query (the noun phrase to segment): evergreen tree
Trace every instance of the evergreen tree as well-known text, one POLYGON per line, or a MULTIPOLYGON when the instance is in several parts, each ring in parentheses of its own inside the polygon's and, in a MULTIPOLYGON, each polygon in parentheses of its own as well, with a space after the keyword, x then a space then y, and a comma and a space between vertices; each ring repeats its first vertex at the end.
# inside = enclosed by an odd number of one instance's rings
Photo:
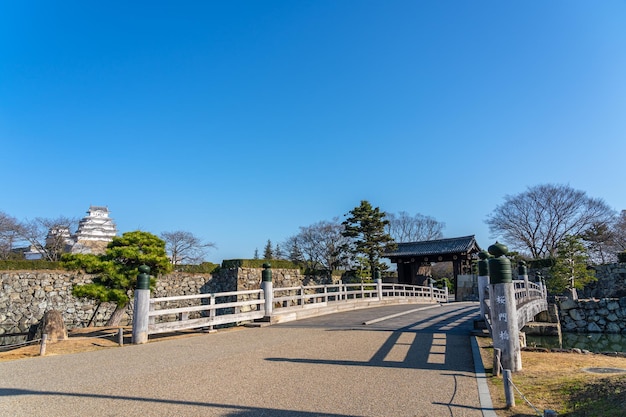
POLYGON ((253 254, 253 259, 259 259, 259 255, 258 248, 255 248, 254 255, 253 254))
POLYGON ((263 253, 264 259, 265 259, 269 260, 274 259, 274 254, 273 252, 271 240, 268 239, 268 240, 264 249, 264 255, 263 253))
POLYGON ((581 289, 588 283, 596 280, 593 269, 587 269, 589 257, 587 250, 579 237, 573 236, 566 236, 558 245, 554 264, 550 271, 550 277, 547 282, 548 289, 554 293, 560 294, 569 289, 575 295, 575 289, 581 289))
POLYGON ((66 268, 71 269, 81 269, 88 273, 95 274, 92 284, 75 285, 71 293, 77 297, 85 297, 97 300, 101 302, 113 302, 117 304, 116 309, 108 320, 107 325, 112 326, 118 325, 125 311, 136 284, 139 266, 144 265, 150 266, 150 271, 153 276, 158 276, 173 270, 165 249, 165 242, 149 232, 134 231, 125 233, 120 237, 115 237, 108 245, 104 255, 82 254, 65 254, 62 259, 66 268))
POLYGON ((295 238, 291 238, 290 242, 289 255, 288 254, 289 260, 295 264, 300 264, 304 262, 304 256, 302 252, 297 238, 293 237, 295 238))
POLYGON ((349 217, 342 223, 345 229, 341 235, 351 239, 350 250, 356 260, 361 254, 367 261, 366 263, 373 278, 376 267, 382 270, 387 269, 387 265, 379 261, 383 253, 395 249, 396 245, 391 236, 385 231, 385 227, 389 222, 385 218, 386 214, 377 207, 374 209, 368 201, 363 200, 360 205, 345 215, 349 217))

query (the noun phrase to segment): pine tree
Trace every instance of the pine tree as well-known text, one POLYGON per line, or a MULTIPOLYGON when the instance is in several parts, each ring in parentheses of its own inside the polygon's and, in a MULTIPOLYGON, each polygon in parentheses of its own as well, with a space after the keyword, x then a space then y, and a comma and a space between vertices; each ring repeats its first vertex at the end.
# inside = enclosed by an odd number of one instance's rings
POLYGON ((575 295, 575 289, 582 289, 588 283, 596 279, 593 270, 587 268, 589 256, 585 247, 580 238, 573 236, 566 236, 557 246, 557 252, 554 265, 550 271, 550 277, 547 282, 548 289, 554 293, 559 294, 566 290, 571 290, 573 295, 575 295))
POLYGON ((378 207, 373 208, 368 201, 363 200, 360 205, 345 215, 349 217, 342 223, 345 228, 343 236, 351 239, 350 249, 355 259, 362 255, 367 261, 366 263, 369 268, 372 278, 376 268, 383 270, 387 268, 386 264, 379 262, 382 254, 388 251, 393 250, 396 246, 391 236, 385 232, 385 227, 389 222, 385 218, 385 213, 381 211, 378 207))
POLYGON ((274 259, 274 254, 273 252, 271 240, 268 239, 268 240, 264 249, 264 255, 263 253, 264 259, 265 259, 269 260, 274 259))
POLYGON ((138 231, 124 233, 121 237, 116 237, 108 244, 105 255, 83 254, 67 254, 63 256, 64 266, 68 269, 81 269, 88 273, 95 275, 92 283, 73 286, 72 294, 77 297, 84 297, 93 299, 103 302, 115 302, 117 306, 107 323, 108 327, 118 325, 129 303, 131 294, 136 285, 139 266, 146 265, 150 267, 150 272, 154 277, 170 272, 172 268, 165 249, 165 242, 151 233, 138 231))

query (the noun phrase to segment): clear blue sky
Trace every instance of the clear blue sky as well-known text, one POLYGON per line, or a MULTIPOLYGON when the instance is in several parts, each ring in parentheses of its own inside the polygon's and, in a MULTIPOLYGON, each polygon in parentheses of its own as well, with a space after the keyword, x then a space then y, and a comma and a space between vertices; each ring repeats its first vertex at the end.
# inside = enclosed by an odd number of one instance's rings
POLYGON ((249 257, 269 239, 278 243, 309 224, 342 216, 365 199, 387 212, 421 213, 446 223, 445 237, 475 234, 481 247, 493 243, 484 220, 505 197, 542 183, 566 184, 603 200, 615 210, 626 209, 626 1, 417 1, 317 0, 313 1, 106 1, 5 1, 0 6, 0 139, 1 211, 22 220, 38 217, 82 217, 91 205, 107 205, 121 233, 138 229, 156 233, 183 229, 217 245, 208 260, 249 257))

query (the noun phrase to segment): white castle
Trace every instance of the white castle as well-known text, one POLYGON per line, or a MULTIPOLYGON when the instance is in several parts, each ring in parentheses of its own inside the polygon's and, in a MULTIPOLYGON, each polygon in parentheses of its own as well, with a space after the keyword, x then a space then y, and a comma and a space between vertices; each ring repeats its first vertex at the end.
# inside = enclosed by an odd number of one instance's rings
POLYGON ((103 253, 107 246, 117 234, 116 226, 112 218, 109 217, 109 212, 107 207, 99 206, 90 206, 86 216, 80 220, 76 234, 72 237, 73 244, 70 251, 73 253, 103 253))

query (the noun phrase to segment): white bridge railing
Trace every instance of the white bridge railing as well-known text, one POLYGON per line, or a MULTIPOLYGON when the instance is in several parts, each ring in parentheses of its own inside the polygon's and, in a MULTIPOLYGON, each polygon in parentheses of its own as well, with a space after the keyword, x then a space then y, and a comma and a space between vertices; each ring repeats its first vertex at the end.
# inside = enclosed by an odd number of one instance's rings
MULTIPOLYGON (((540 300, 546 300, 547 296, 547 291, 545 285, 542 283, 534 283, 523 279, 513 280, 514 293, 516 308, 518 311, 524 308, 526 304, 540 300)), ((484 312, 484 317, 490 333, 491 333, 491 310, 490 292, 486 286, 482 303, 482 308, 484 312)), ((527 323, 524 322, 519 324, 520 329, 527 323)))
POLYGON ((295 309, 321 307, 335 305, 342 303, 381 302, 388 300, 406 300, 429 303, 440 303, 448 301, 448 290, 431 287, 406 285, 376 282, 372 283, 340 284, 290 287, 272 289, 270 310, 268 314, 264 289, 156 298, 149 299, 147 334, 152 334, 198 328, 213 328, 213 326, 252 321, 295 309), (194 305, 179 306, 185 303, 194 305))

